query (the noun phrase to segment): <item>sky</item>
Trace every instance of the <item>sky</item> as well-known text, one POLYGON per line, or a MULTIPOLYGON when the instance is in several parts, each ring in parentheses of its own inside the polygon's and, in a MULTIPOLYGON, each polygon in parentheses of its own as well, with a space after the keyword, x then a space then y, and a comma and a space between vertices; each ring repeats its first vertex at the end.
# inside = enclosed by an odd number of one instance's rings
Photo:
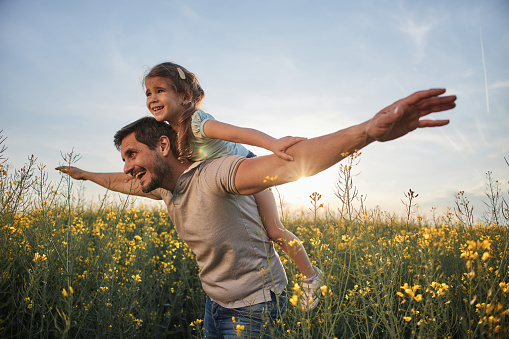
MULTIPOLYGON (((377 208, 400 215, 405 214, 404 193, 411 189, 418 194, 416 212, 422 215, 454 208, 457 192, 463 191, 479 217, 487 209, 484 205, 487 173, 500 182, 502 191, 508 195, 509 167, 503 158, 509 159, 509 3, 505 0, 401 1, 371 0, 349 1, 237 1, 122 1, 118 0, 70 1, 0 0, 0 125, 7 149, 3 154, 13 168, 20 168, 32 154, 47 168, 50 180, 58 181, 61 175, 52 169, 63 162, 61 154, 76 152, 81 157, 76 166, 97 172, 117 172, 123 169, 121 158, 112 141, 114 133, 123 126, 148 114, 141 78, 149 68, 163 61, 177 62, 196 74, 206 93, 202 108, 220 121, 261 130, 275 137, 290 135, 314 137, 364 122, 384 107, 418 90, 439 87, 458 96, 456 109, 433 115, 435 119, 451 119, 449 126, 432 129, 421 129, 391 143, 375 143, 362 150, 359 163, 354 168, 354 184, 368 209, 377 208)), ((333 213, 341 203, 335 195, 339 164, 317 175, 278 188, 286 209, 307 209, 311 206, 309 197, 314 191, 321 194, 321 202, 333 213)), ((104 190, 85 182, 85 195, 91 201, 98 200, 104 190)), ((258 155, 268 154, 265 150, 248 147, 258 155)))

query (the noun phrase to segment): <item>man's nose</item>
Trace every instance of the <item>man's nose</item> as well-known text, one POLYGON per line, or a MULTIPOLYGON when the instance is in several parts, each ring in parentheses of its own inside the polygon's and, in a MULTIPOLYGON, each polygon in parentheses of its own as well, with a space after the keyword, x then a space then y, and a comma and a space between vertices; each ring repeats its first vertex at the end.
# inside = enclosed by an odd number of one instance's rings
POLYGON ((126 160, 124 166, 124 173, 127 174, 132 174, 132 172, 134 168, 134 167, 131 163, 131 162, 126 160))

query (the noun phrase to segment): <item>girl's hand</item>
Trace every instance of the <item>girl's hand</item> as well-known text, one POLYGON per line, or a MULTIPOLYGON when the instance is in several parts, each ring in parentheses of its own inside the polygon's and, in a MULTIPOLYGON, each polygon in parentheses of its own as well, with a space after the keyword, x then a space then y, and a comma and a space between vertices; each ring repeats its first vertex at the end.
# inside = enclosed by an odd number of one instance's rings
POLYGON ((282 159, 285 160, 289 161, 293 161, 293 157, 286 153, 285 154, 286 150, 295 144, 299 142, 308 139, 303 137, 298 137, 286 136, 275 140, 270 150, 276 155, 282 159))
POLYGON ((56 169, 57 170, 72 177, 73 179, 78 180, 86 180, 84 176, 86 172, 76 167, 70 166, 60 166, 54 169, 56 169))

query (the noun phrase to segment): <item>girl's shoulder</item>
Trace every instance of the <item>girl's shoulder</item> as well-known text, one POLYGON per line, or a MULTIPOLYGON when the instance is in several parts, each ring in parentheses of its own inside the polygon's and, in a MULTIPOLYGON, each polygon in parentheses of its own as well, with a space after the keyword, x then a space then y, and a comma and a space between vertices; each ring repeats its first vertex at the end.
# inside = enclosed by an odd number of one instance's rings
POLYGON ((207 138, 203 131, 203 127, 206 122, 210 120, 215 120, 215 118, 211 115, 207 113, 202 110, 196 110, 191 119, 190 123, 192 135, 196 138, 207 138))
POLYGON ((211 114, 207 113, 202 110, 198 110, 193 113, 192 120, 200 121, 209 120, 215 120, 215 119, 211 114))

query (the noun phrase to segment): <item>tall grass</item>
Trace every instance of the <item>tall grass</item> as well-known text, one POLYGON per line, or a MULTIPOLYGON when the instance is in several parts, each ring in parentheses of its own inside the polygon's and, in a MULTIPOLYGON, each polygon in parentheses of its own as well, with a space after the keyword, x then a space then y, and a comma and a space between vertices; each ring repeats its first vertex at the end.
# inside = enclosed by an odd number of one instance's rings
MULTIPOLYGON (((205 297, 198 278, 199 271, 193 254, 179 238, 165 211, 161 208, 136 207, 127 199, 117 204, 105 197, 99 205, 91 205, 82 199, 82 188, 65 175, 58 183, 49 182, 44 169, 32 156, 23 168, 14 170, 0 163, 0 338, 123 338, 202 337, 201 329, 205 297)), ((474 224, 470 204, 463 191, 458 194, 454 211, 428 221, 411 213, 417 194, 409 190, 406 216, 401 217, 376 209, 366 210, 362 198, 355 199, 351 171, 358 159, 358 154, 350 157, 340 169, 337 192, 345 207, 336 214, 325 210, 317 192, 310 196, 311 210, 292 217, 285 213, 284 223, 302 240, 311 259, 325 273, 321 301, 314 311, 304 311, 299 304, 301 275, 285 254, 281 256, 289 278, 288 293, 291 305, 284 318, 284 338, 475 338, 484 337, 501 338, 509 336, 509 253, 508 210, 499 184, 489 176, 487 186, 489 212, 481 222, 474 224), (360 207, 353 206, 360 200, 360 207)), ((70 164, 78 159, 70 153, 64 160, 70 164)))

